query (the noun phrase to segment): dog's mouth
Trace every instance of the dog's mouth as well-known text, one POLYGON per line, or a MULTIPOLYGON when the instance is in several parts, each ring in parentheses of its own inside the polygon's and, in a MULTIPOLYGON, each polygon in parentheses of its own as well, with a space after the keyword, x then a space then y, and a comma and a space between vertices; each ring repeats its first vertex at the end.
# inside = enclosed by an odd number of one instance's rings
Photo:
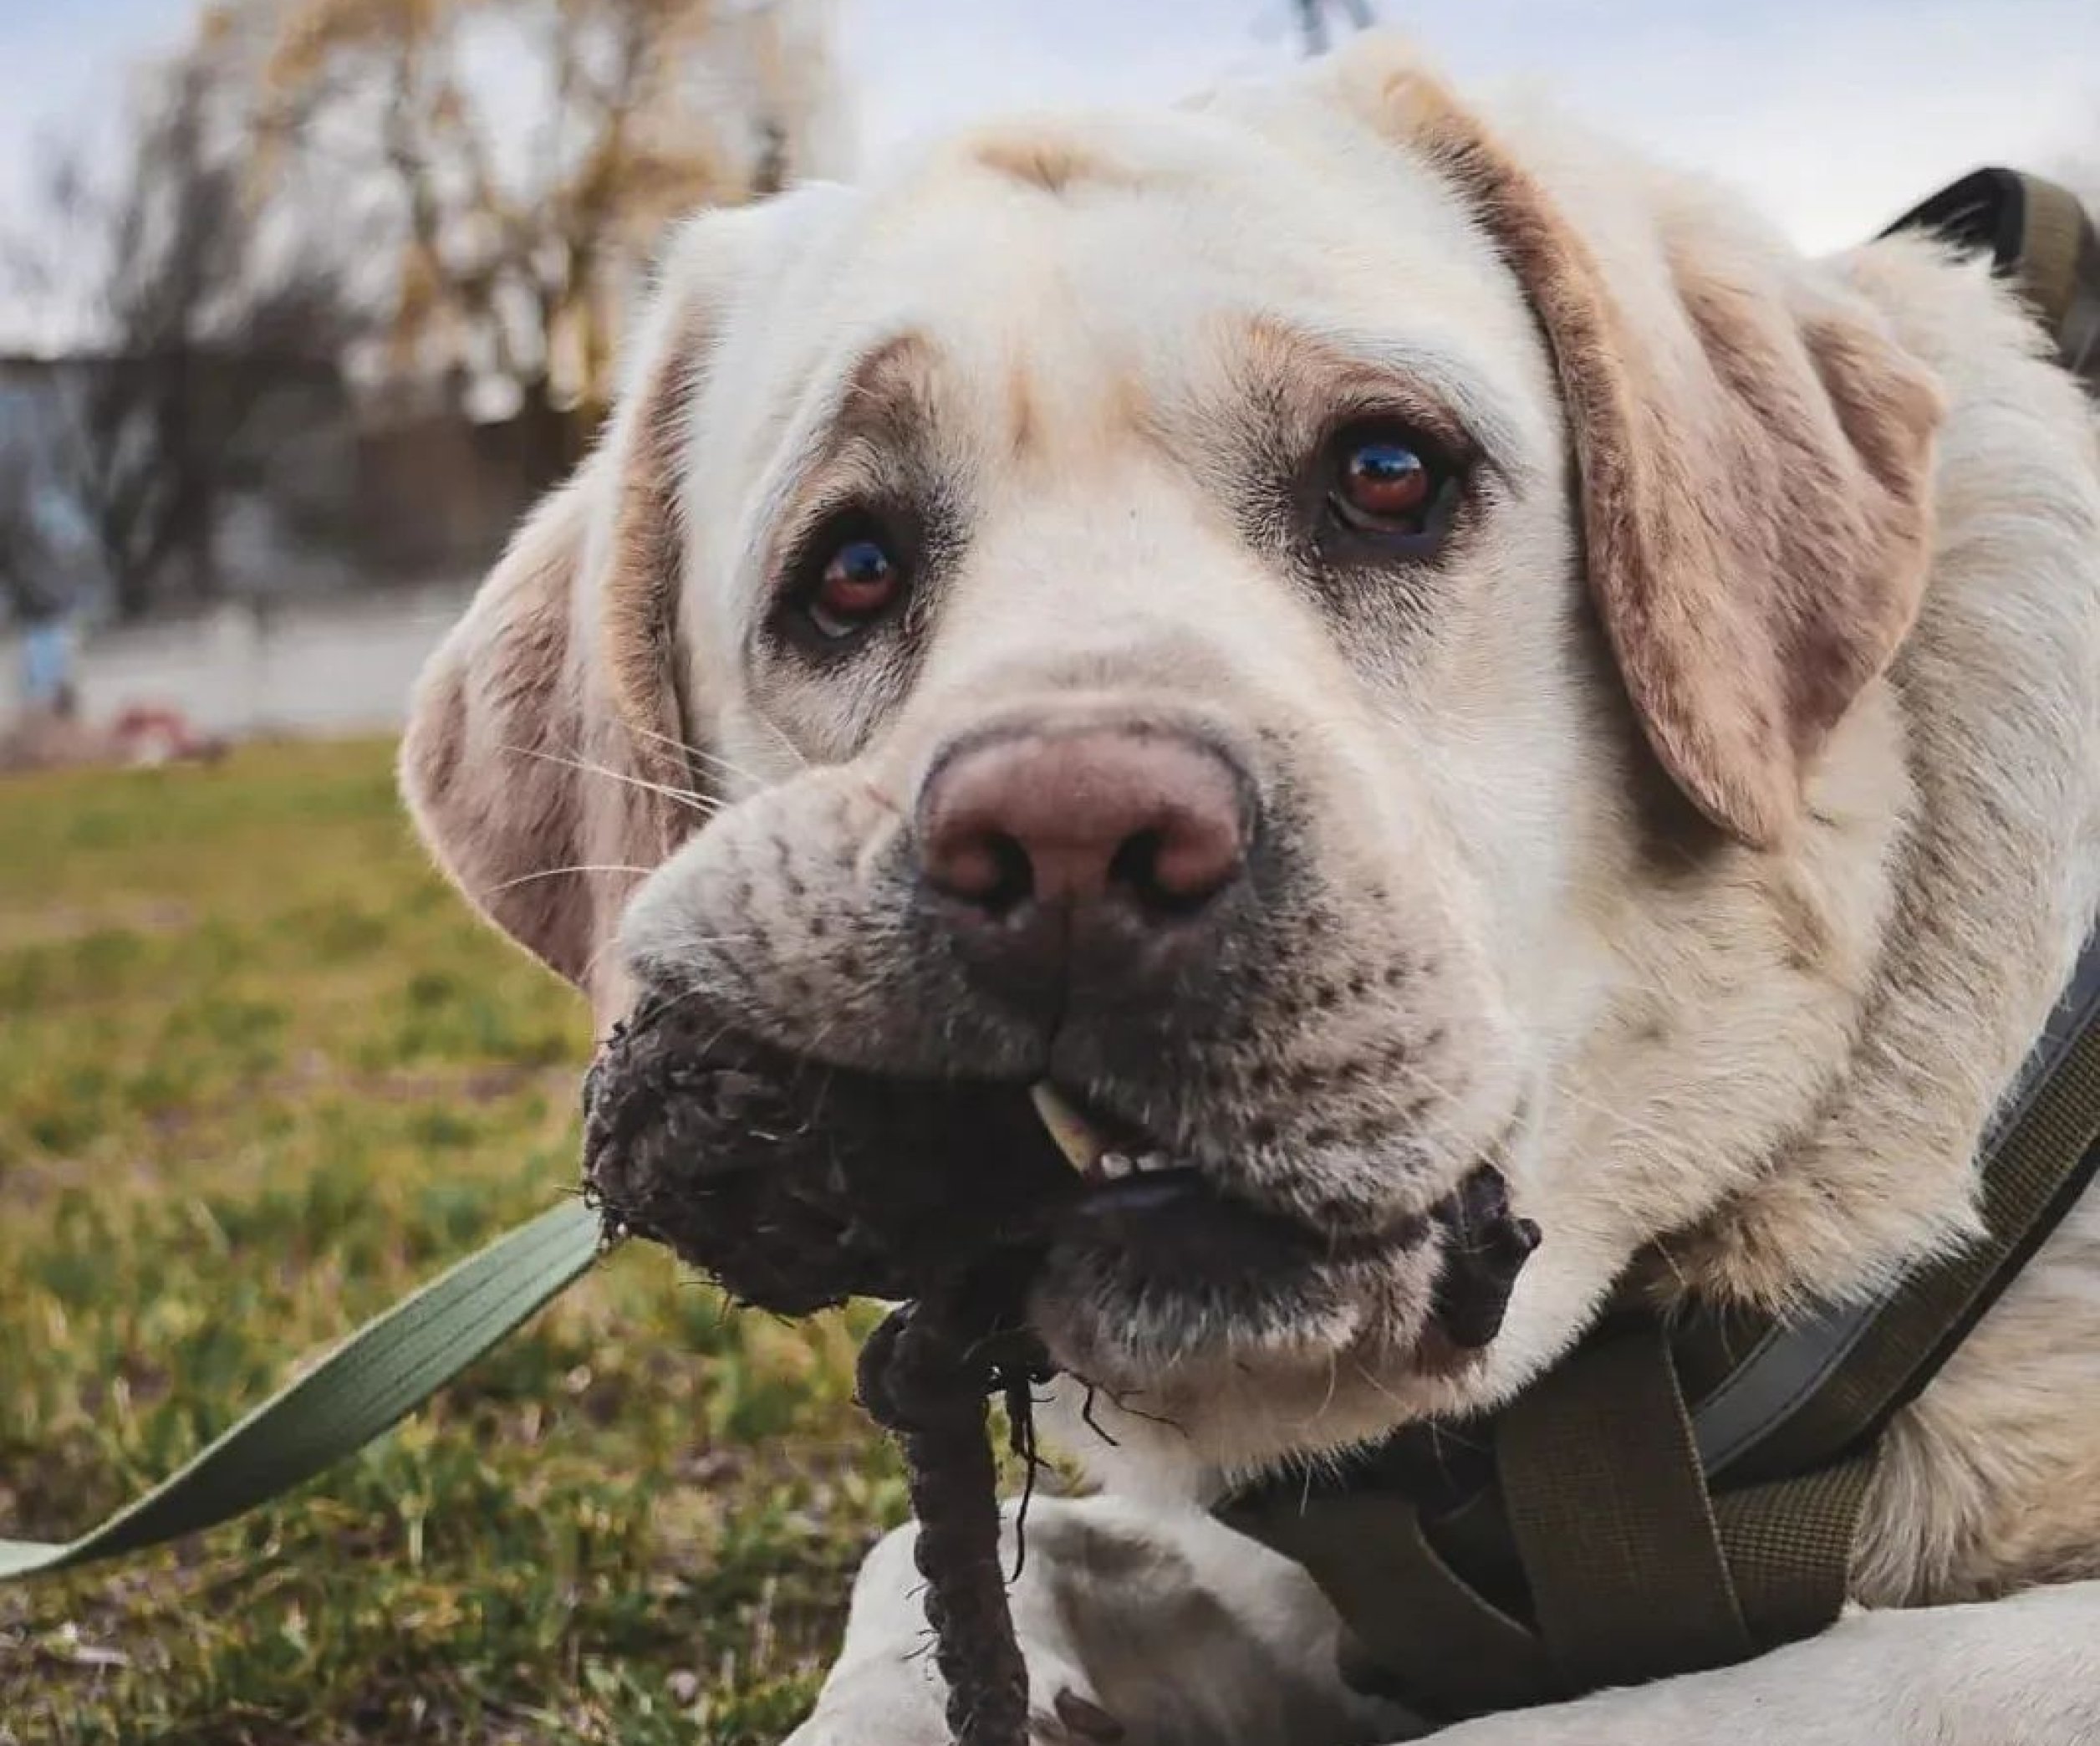
POLYGON ((1230 1171, 1178 1152, 1098 1098, 1060 1085, 907 1080, 817 1066, 675 1004, 625 1027, 599 1056, 587 1095, 586 1176, 611 1221, 665 1242, 741 1299, 787 1314, 851 1297, 913 1298, 967 1274, 996 1297, 1011 1326, 1087 1295, 1095 1316, 1180 1317, 1199 1342, 1204 1328, 1285 1316, 1288 1305, 1359 1267, 1371 1272, 1404 1262, 1412 1277, 1435 1282, 1425 1315, 1451 1349, 1474 1350, 1491 1340, 1537 1228, 1511 1215, 1500 1170, 1483 1161, 1436 1205, 1371 1231, 1336 1232, 1244 1196, 1230 1171))
POLYGON ((1072 1290, 1157 1304, 1163 1295, 1195 1301, 1214 1319, 1271 1320, 1277 1305, 1358 1268, 1379 1270, 1396 1259, 1434 1252, 1434 1286, 1421 1333, 1445 1365, 1487 1346, 1498 1333, 1516 1276, 1541 1238, 1537 1224, 1512 1212, 1501 1169, 1488 1157, 1476 1162, 1452 1192, 1421 1212, 1398 1216, 1376 1229, 1334 1233, 1277 1208, 1256 1205, 1220 1181, 1221 1172, 1172 1153, 1136 1123, 1054 1083, 1038 1082, 1029 1093, 1039 1121, 1083 1187, 1064 1206, 1055 1225, 1042 1276, 1072 1290))

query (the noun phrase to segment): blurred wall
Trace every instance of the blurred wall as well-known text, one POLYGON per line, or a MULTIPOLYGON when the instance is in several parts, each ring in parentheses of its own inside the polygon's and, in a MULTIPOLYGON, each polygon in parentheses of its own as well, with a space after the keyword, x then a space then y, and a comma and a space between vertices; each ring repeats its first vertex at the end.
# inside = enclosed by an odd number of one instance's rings
POLYGON ((589 431, 576 416, 538 407, 500 421, 475 423, 451 408, 396 412, 359 434, 350 480, 355 527, 353 544, 358 562, 377 574, 426 575, 451 569, 479 569, 491 563, 536 499, 582 457, 589 431))
MULTIPOLYGON (((390 730, 400 725, 409 688, 423 659, 465 608, 475 579, 463 578, 364 597, 340 595, 282 602, 262 609, 232 602, 197 617, 104 630, 81 645, 75 668, 84 712, 93 719, 108 717, 129 705, 154 704, 179 708, 201 730, 237 736, 258 733, 344 733, 390 730)), ((0 721, 10 717, 21 702, 25 659, 18 637, 0 638, 0 721)))

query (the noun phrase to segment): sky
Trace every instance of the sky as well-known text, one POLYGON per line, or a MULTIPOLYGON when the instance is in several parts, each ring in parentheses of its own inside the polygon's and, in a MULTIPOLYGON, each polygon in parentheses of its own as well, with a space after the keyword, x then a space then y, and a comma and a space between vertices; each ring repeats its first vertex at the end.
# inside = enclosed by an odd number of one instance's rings
MULTIPOLYGON (((1985 161, 2049 171, 2080 157, 2100 165, 2100 0, 1374 0, 1382 19, 1411 29, 1430 55, 1459 80, 1541 84, 1566 105, 1670 160, 1720 174, 1749 195, 1807 248, 1836 247, 1868 233, 1941 183, 1985 161)), ((1168 99, 1212 80, 1284 64, 1295 51, 1286 0, 839 0, 842 64, 864 158, 923 132, 1002 109, 1168 99)), ((108 123, 122 110, 128 69, 180 42, 194 0, 0 0, 0 226, 18 220, 39 140, 108 123)))

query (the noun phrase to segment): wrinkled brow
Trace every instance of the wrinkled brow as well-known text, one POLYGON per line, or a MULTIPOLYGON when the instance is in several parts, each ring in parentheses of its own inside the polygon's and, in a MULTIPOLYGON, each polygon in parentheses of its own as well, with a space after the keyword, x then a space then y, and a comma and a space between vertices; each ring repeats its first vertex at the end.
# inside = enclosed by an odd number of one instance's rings
POLYGON ((1454 348, 1389 332, 1359 329, 1314 319, 1297 319, 1266 309, 1228 319, 1227 350, 1255 396, 1296 423, 1316 424, 1329 415, 1337 401, 1356 401, 1404 416, 1425 432, 1456 451, 1476 452, 1491 465, 1507 467, 1524 457, 1523 421, 1488 381, 1486 369, 1454 348))
POLYGON ((908 329, 873 342, 806 404, 788 430, 782 448, 761 486, 748 528, 747 548, 762 546, 775 531, 797 520, 796 509, 831 476, 844 472, 867 489, 935 473, 935 402, 942 372, 940 352, 922 333, 908 329))
POLYGON ((895 334, 865 350, 846 374, 837 395, 828 421, 833 441, 859 436, 887 447, 908 447, 921 444, 933 424, 940 358, 931 340, 914 329, 895 334))

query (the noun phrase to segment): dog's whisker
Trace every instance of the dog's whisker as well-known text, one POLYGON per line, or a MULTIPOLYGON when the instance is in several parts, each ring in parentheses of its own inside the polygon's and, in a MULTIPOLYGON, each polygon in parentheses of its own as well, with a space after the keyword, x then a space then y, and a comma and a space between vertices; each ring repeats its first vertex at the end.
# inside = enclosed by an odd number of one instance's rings
POLYGON ((534 881, 557 877, 598 874, 631 874, 645 876, 655 870, 650 867, 629 864, 579 864, 538 870, 515 876, 481 890, 478 896, 487 898, 534 881))
POLYGON ((670 734, 635 723, 628 723, 629 730, 640 737, 690 757, 707 757, 702 748, 676 735, 670 734))
POLYGON ((1318 1407, 1307 1415, 1300 1423, 1307 1427, 1320 1422, 1332 1408, 1338 1390, 1340 1360, 1339 1350, 1330 1350, 1328 1355, 1328 1375, 1325 1392, 1318 1407))
POLYGON ((706 817, 718 809, 716 803, 693 791, 651 781, 602 765, 534 748, 506 744, 501 749, 507 753, 549 763, 585 774, 597 776, 666 798, 706 817))
POLYGON ((653 790, 706 814, 720 809, 720 803, 706 793, 672 784, 652 783, 648 779, 582 757, 580 753, 558 754, 524 748, 511 748, 528 751, 530 754, 560 763, 565 757, 568 765, 581 773, 598 775, 634 785, 650 787, 653 790))
MULTIPOLYGON (((1432 1130, 1449 1149, 1464 1151, 1475 1144, 1475 1139, 1434 1110, 1425 1109, 1416 1111, 1412 1119, 1420 1126, 1432 1130)), ((1430 1093, 1435 1098, 1447 1104, 1457 1101, 1454 1089, 1437 1076, 1412 1062, 1403 1060, 1396 1064, 1399 1071, 1407 1075, 1409 1083, 1430 1093)))
POLYGON ((1681 1136, 1654 1122, 1622 1106, 1572 1085, 1556 1085, 1554 1096, 1568 1105, 1598 1116, 1614 1125, 1625 1136, 1674 1152, 1682 1144, 1681 1136))
POLYGON ((1659 1238, 1649 1245, 1650 1251, 1663 1264, 1677 1286, 1688 1294, 1692 1289, 1692 1281, 1672 1252, 1668 1238, 1659 1238))
POLYGON ((809 760, 786 732, 769 716, 761 713, 757 717, 758 721, 772 733, 800 768, 809 768, 809 760))
POLYGON ((608 934, 595 947, 586 960, 579 980, 587 987, 604 957, 619 945, 619 937, 616 932, 608 934))
POLYGON ((762 775, 711 749, 694 744, 680 738, 645 728, 636 728, 636 732, 675 751, 687 758, 736 780, 757 784, 766 780, 762 775))
POLYGON ((763 785, 768 779, 762 773, 755 771, 719 753, 701 748, 689 748, 689 754, 701 764, 710 767, 719 774, 730 779, 757 786, 763 785))

